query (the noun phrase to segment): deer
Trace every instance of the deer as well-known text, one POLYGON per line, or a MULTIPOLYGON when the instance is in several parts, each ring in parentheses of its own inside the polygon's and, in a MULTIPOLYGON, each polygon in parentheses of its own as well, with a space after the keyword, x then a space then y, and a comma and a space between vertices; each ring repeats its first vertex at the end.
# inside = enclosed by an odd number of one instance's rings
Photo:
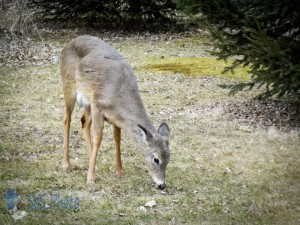
POLYGON ((70 126, 72 113, 76 102, 84 110, 81 120, 82 128, 89 160, 87 179, 88 184, 95 182, 96 161, 98 150, 102 142, 104 123, 107 122, 113 126, 113 134, 115 145, 115 167, 118 176, 123 176, 123 170, 121 156, 121 129, 127 134, 141 151, 145 161, 146 167, 155 184, 156 188, 162 190, 166 189, 166 169, 170 159, 169 140, 170 130, 168 125, 164 122, 159 126, 158 130, 155 129, 148 116, 139 92, 136 75, 131 67, 124 59, 118 51, 101 39, 94 36, 84 35, 71 40, 63 49, 61 53, 61 63, 60 67, 65 106, 64 111, 64 150, 62 167, 66 171, 70 171, 69 141, 70 137, 70 126))

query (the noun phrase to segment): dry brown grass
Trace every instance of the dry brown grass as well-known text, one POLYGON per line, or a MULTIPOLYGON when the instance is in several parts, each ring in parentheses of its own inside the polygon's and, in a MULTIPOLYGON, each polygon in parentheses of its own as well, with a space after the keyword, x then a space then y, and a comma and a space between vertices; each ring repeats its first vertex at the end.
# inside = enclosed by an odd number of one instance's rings
MULTIPOLYGON (((62 158, 63 106, 62 92, 58 64, 16 69, 1 67, 0 108, 0 175, 1 181, 0 192, 3 197, 9 188, 14 188, 20 196, 19 208, 28 211, 28 215, 20 220, 18 224, 254 224, 300 224, 300 187, 299 130, 295 129, 285 132, 272 126, 254 126, 250 129, 243 129, 248 125, 247 120, 241 121, 232 119, 224 112, 224 105, 232 102, 236 103, 249 100, 257 93, 253 92, 245 92, 232 97, 228 96, 226 90, 219 88, 218 84, 231 81, 226 79, 198 76, 185 76, 170 73, 163 75, 157 72, 146 72, 141 69, 148 59, 159 56, 188 57, 208 57, 203 51, 202 42, 195 42, 193 38, 167 38, 167 40, 149 40, 136 37, 116 39, 111 43, 124 54, 137 73, 140 90, 151 119, 157 127, 163 120, 170 124, 171 130, 171 161, 168 168, 167 180, 168 188, 166 193, 162 193, 154 188, 150 177, 146 171, 142 156, 124 133, 122 137, 123 161, 126 176, 119 178, 115 175, 112 133, 109 124, 105 128, 105 137, 97 160, 98 167, 96 185, 86 187, 87 157, 79 120, 81 112, 77 107, 73 118, 71 136, 71 162, 74 169, 69 173, 63 173, 61 167, 62 158), (38 196, 45 192, 48 200, 51 194, 58 192, 63 196, 75 196, 80 199, 80 210, 75 212, 71 210, 51 209, 29 211, 28 195, 34 193, 38 196), (151 200, 155 200, 157 205, 144 211, 139 208, 151 200)), ((14 224, 13 220, 6 210, 5 201, 0 199, 0 224, 14 224)))

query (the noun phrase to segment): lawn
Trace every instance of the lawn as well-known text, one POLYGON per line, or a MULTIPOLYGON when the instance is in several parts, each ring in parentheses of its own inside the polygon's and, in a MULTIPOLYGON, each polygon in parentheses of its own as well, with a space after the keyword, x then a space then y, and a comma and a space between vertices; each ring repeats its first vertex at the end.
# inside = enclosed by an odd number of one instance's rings
MULTIPOLYGON (((222 75, 219 67, 224 65, 218 62, 207 53, 209 40, 201 35, 173 34, 158 35, 142 34, 130 35, 99 33, 95 35, 104 39, 121 52, 132 66, 138 78, 138 85, 149 116, 157 128, 162 121, 167 122, 171 129, 170 145, 171 159, 167 171, 167 190, 163 192, 156 189, 147 171, 140 151, 124 132, 122 136, 122 156, 125 176, 118 178, 114 169, 114 144, 111 125, 105 124, 105 134, 97 159, 96 184, 86 185, 88 159, 81 130, 80 118, 82 111, 76 106, 71 127, 71 138, 70 145, 72 170, 68 173, 62 171, 63 139, 63 99, 58 60, 53 63, 43 62, 39 64, 20 67, 0 66, 0 93, 0 224, 210 224, 300 224, 300 137, 299 126, 291 122, 289 118, 279 116, 274 119, 274 125, 263 121, 273 121, 268 112, 258 114, 257 110, 262 103, 252 100, 259 90, 243 92, 233 96, 228 96, 228 90, 220 88, 220 84, 230 84, 240 81, 238 77, 222 75), (18 195, 18 209, 29 213, 16 222, 7 211, 5 200, 8 189, 13 189, 18 195), (205 63, 205 71, 197 74, 197 69, 191 75, 180 69, 168 69, 159 70, 165 58, 169 68, 171 62, 184 62, 189 59, 188 66, 192 67, 194 63, 205 63), (252 116, 242 118, 235 114, 246 111, 252 116), (241 107, 232 111, 228 110, 229 106, 241 107), (253 104, 259 105, 251 114, 253 104), (152 200, 155 204, 146 206, 152 200)), ((61 48, 71 37, 58 40, 50 37, 45 41, 48 46, 55 46, 53 53, 57 57, 61 48)), ((79 35, 75 32, 71 36, 79 35)))

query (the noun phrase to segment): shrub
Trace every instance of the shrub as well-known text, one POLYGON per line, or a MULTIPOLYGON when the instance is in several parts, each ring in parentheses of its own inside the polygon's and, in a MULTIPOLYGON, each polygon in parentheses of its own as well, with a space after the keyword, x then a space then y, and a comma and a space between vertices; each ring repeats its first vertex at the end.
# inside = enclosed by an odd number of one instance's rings
POLYGON ((289 97, 300 100, 300 53, 300 2, 296 0, 272 0, 268 1, 252 0, 201 0, 203 1, 191 0, 188 2, 184 0, 175 0, 178 7, 184 10, 187 15, 197 15, 198 22, 210 30, 215 48, 213 52, 219 59, 227 59, 235 57, 235 63, 229 69, 233 69, 239 65, 246 66, 250 66, 250 71, 252 75, 252 82, 231 86, 232 93, 243 89, 249 87, 251 88, 256 85, 266 88, 261 97, 268 97, 272 96, 281 97, 289 97))
POLYGON ((171 23, 174 15, 175 5, 169 0, 117 0, 115 1, 105 0, 37 0, 32 0, 33 5, 40 8, 40 13, 44 19, 57 20, 62 21, 83 22, 93 26, 105 25, 109 27, 119 27, 123 26, 136 28, 147 27, 151 27, 158 24, 171 23))

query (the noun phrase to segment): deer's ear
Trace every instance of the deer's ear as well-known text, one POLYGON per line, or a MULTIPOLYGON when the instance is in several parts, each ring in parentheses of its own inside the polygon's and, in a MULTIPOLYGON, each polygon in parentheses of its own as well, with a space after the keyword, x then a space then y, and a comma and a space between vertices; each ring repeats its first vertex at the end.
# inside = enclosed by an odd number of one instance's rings
POLYGON ((159 126, 158 131, 158 133, 164 138, 168 140, 169 139, 170 131, 169 126, 165 123, 164 122, 159 126))
POLYGON ((145 143, 149 142, 153 139, 153 135, 145 128, 142 126, 138 124, 139 130, 140 136, 141 134, 142 139, 144 142, 145 143))

